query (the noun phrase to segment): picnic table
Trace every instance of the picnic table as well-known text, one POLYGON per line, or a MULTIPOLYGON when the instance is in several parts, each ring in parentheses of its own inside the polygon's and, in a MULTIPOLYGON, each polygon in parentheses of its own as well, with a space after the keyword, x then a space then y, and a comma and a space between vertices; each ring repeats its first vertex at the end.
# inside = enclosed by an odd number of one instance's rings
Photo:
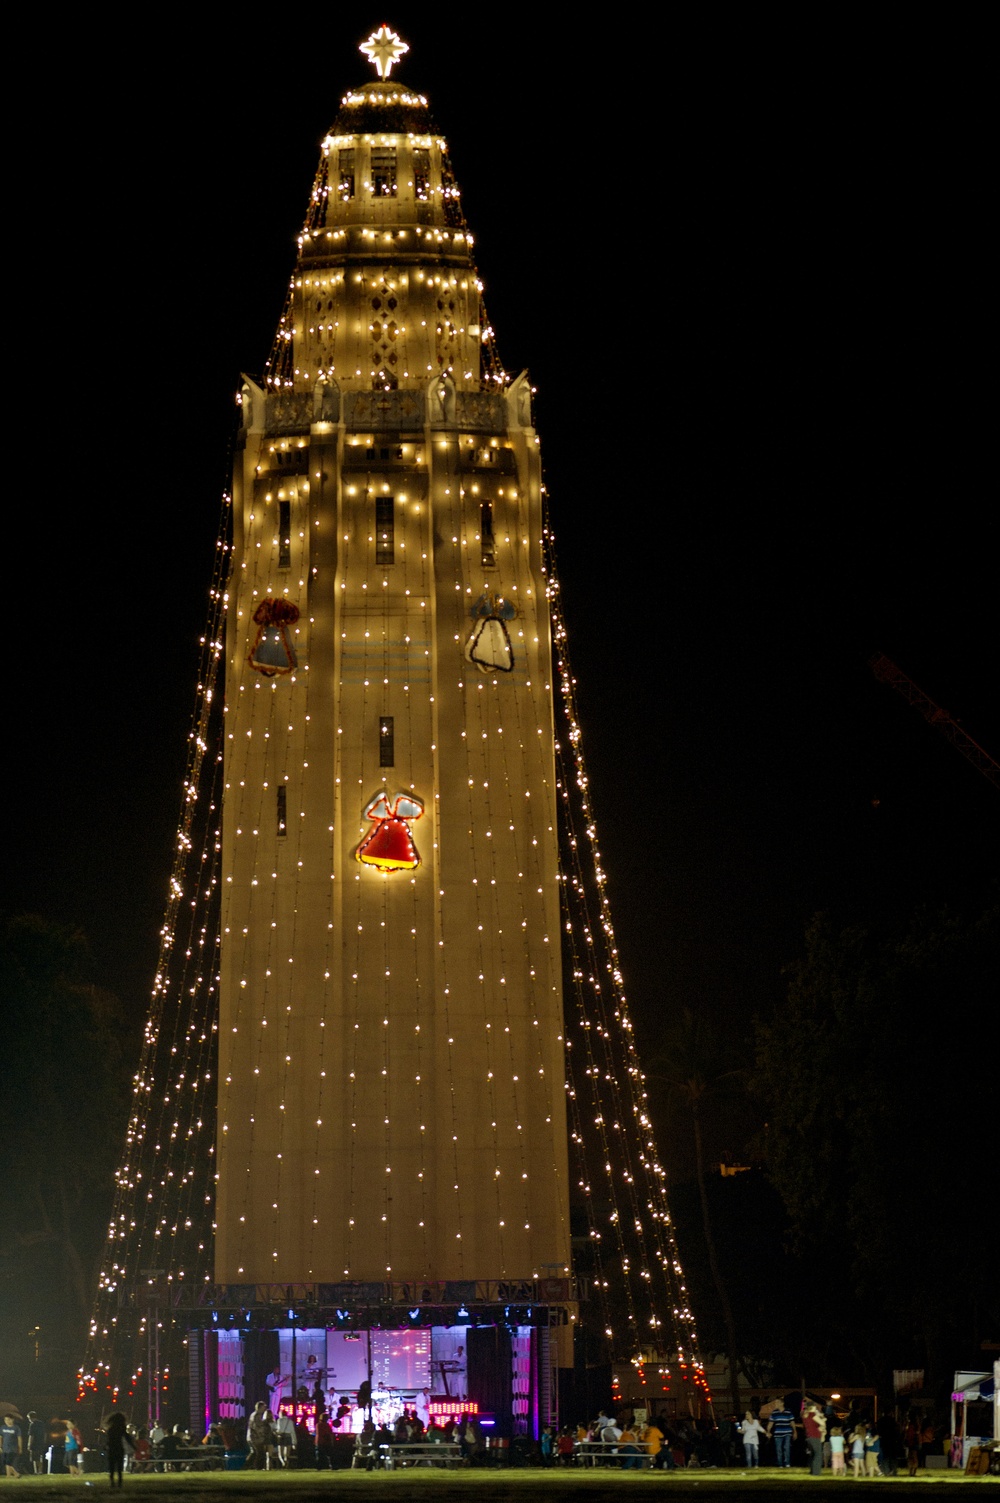
POLYGON ((460 1442, 393 1442, 381 1444, 379 1448, 381 1465, 386 1469, 411 1466, 449 1467, 462 1464, 464 1459, 460 1442))
POLYGON ((185 1471, 190 1472, 222 1469, 223 1465, 224 1450, 223 1446, 199 1445, 180 1447, 172 1454, 164 1455, 159 1445, 153 1447, 151 1461, 145 1465, 153 1470, 185 1471))
POLYGON ((640 1469, 652 1464, 652 1458, 640 1441, 635 1443, 637 1449, 630 1449, 631 1443, 626 1443, 626 1447, 622 1447, 619 1441, 579 1441, 576 1446, 576 1455, 579 1462, 585 1466, 612 1465, 624 1466, 630 1463, 634 1468, 640 1469))

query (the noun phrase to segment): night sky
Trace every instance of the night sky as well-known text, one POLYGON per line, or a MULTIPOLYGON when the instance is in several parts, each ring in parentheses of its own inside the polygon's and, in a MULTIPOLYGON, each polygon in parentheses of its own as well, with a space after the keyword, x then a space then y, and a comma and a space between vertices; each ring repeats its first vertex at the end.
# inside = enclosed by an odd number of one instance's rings
MULTIPOLYGON (((129 1028, 143 1017, 167 884, 220 497, 227 478, 239 371, 260 374, 292 266, 317 156, 342 92, 371 75, 356 45, 384 19, 412 48, 399 76, 426 94, 449 141, 500 353, 508 372, 528 367, 538 391, 537 407, 593 796, 641 1051, 682 1004, 711 1008, 746 1042, 753 1014, 781 1008, 781 967, 799 953, 807 920, 824 908, 846 924, 923 905, 973 910, 996 881, 1000 792, 865 666, 880 649, 1000 760, 994 466, 988 467, 986 139, 975 78, 976 38, 848 32, 849 17, 830 12, 842 32, 714 31, 733 22, 718 11, 700 33, 667 19, 639 40, 615 31, 566 36, 563 23, 496 32, 462 13, 398 4, 391 12, 305 7, 303 29, 257 29, 232 12, 232 36, 208 44, 187 21, 124 69, 100 14, 75 18, 41 87, 51 90, 56 114, 16 167, 26 230, 13 286, 30 494, 21 493, 10 529, 17 607, 7 621, 12 827, 8 906, 83 926, 93 943, 95 978, 118 995, 129 1028)), ((490 9, 491 27, 529 12, 490 9)))

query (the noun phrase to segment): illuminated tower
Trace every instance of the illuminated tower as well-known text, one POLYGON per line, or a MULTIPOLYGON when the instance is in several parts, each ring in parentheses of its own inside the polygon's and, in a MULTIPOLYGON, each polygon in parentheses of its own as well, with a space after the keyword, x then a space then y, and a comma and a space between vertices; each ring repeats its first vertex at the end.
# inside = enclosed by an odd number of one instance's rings
POLYGON ((216 1277, 218 1284, 523 1279, 569 1273, 568 1179, 550 626, 543 569, 540 464, 526 376, 510 383, 495 369, 477 274, 444 141, 432 125, 426 101, 388 76, 403 45, 384 28, 367 44, 382 77, 347 95, 326 140, 268 377, 263 387, 246 380, 233 488, 234 558, 226 634, 216 1277))
POLYGON ((264 380, 244 379, 231 504, 224 507, 175 856, 157 970, 80 1389, 114 1405, 145 1392, 156 1415, 185 1367, 191 1425, 242 1418, 263 1394, 296 1410, 320 1371, 361 1428, 363 1384, 379 1389, 380 1417, 419 1395, 523 1435, 558 1417, 557 1368, 571 1366, 578 1298, 587 1301, 589 1353, 639 1375, 655 1361, 658 1390, 690 1408, 706 1391, 620 966, 586 776, 526 374, 510 380, 498 364, 447 148, 422 99, 390 76, 405 45, 384 26, 364 46, 380 77, 346 96, 323 147, 289 292, 264 380), (570 1272, 570 1141, 578 1267, 570 1272))

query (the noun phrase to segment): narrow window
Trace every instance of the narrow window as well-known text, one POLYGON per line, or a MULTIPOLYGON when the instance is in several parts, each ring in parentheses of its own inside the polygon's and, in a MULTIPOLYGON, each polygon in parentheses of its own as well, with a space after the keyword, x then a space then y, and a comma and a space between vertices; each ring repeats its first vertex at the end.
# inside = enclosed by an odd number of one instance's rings
POLYGON ((277 816, 277 834, 279 838, 287 836, 287 789, 285 785, 279 785, 276 790, 277 816))
POLYGON ((355 197, 355 152, 353 148, 339 150, 339 196, 344 202, 355 197))
POLYGON ((480 528, 482 557, 481 562, 484 567, 495 567, 495 550, 493 526, 493 504, 489 501, 484 501, 481 506, 481 513, 480 528))
POLYGON ((430 196, 430 154, 428 149, 422 149, 418 148, 413 152, 415 198, 420 201, 428 201, 430 196))
POLYGON ((279 536, 278 567, 282 569, 290 568, 291 564, 290 548, 291 516, 291 506, 289 501, 279 501, 279 536))
POLYGON ((380 767, 394 767, 394 717, 388 716, 379 718, 379 741, 380 767))
POLYGON ((397 189, 396 162, 396 148, 379 148, 373 147, 371 151, 371 186, 373 195, 377 197, 386 196, 395 196, 397 189))
POLYGON ((382 566, 394 564, 394 498, 390 496, 376 497, 376 564, 382 566))

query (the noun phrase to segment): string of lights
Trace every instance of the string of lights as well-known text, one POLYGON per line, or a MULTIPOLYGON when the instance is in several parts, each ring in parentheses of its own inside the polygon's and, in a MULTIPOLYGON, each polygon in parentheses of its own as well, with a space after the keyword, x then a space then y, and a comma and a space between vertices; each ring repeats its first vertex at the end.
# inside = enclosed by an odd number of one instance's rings
MULTIPOLYGON (((652 1360, 669 1380, 669 1369, 660 1359, 676 1357, 679 1377, 708 1394, 667 1198, 666 1173, 657 1150, 613 926, 607 878, 602 865, 584 755, 566 627, 561 607, 553 528, 547 516, 545 530, 546 566, 555 668, 560 688, 556 744, 558 782, 561 802, 564 920, 577 1014, 577 1028, 568 1034, 569 1089, 576 1113, 571 1136, 578 1154, 579 1180, 591 1205, 595 1193, 586 1167, 590 1156, 604 1165, 605 1222, 615 1242, 621 1269, 615 1282, 624 1302, 629 1354, 640 1371, 652 1360), (583 1052, 585 1085, 593 1115, 589 1122, 581 1110, 574 1055, 578 1045, 583 1052), (587 1137, 596 1138, 596 1151, 587 1152, 587 1137), (596 902, 598 918, 591 918, 591 904, 596 902)), ((595 1208, 587 1210, 591 1237, 598 1247, 602 1241, 601 1216, 595 1208)), ((612 1350, 622 1350, 610 1318, 605 1328, 612 1350)), ((596 1276, 613 1305, 607 1271, 596 1276)))

